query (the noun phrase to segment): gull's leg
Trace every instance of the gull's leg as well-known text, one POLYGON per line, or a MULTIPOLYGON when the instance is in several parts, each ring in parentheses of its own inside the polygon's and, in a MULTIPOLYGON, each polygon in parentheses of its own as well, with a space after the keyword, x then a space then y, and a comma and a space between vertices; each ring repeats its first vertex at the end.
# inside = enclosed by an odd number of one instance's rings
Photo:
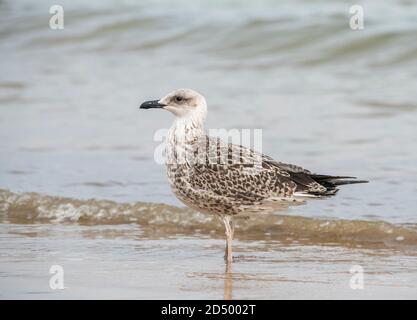
POLYGON ((226 244, 225 255, 224 257, 227 263, 231 263, 232 261, 232 238, 233 240, 234 227, 230 216, 226 215, 223 218, 224 226, 225 224, 226 244))

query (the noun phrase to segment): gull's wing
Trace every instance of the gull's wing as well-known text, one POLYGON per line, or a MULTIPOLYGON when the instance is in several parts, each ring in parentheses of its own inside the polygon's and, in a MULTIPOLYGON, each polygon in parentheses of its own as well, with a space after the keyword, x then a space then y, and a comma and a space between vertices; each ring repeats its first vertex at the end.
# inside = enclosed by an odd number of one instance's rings
POLYGON ((292 181, 297 182, 297 189, 295 195, 302 196, 330 196, 336 194, 338 190, 337 187, 341 185, 363 183, 368 183, 368 181, 362 180, 358 180, 354 177, 348 176, 338 176, 315 174, 308 170, 296 165, 279 162, 268 156, 263 155, 266 164, 277 167, 288 172, 292 181))
POLYGON ((266 164, 262 155, 248 148, 239 145, 231 144, 227 144, 216 138, 208 138, 208 143, 203 144, 205 148, 204 152, 199 152, 194 162, 190 167, 188 181, 192 189, 211 194, 216 197, 225 198, 229 199, 233 202, 243 205, 250 205, 254 203, 260 203, 265 200, 273 197, 278 198, 278 197, 287 198, 292 196, 298 186, 291 178, 289 173, 278 166, 266 164))
POLYGON ((347 178, 354 179, 353 177, 318 175, 296 165, 281 163, 266 155, 261 154, 243 146, 224 142, 217 138, 209 137, 206 152, 200 153, 204 158, 199 159, 191 171, 192 176, 190 180, 193 188, 199 189, 246 204, 263 201, 270 198, 288 198, 294 195, 301 196, 325 196, 334 195, 337 191, 337 185, 365 182, 354 180, 342 180, 347 178))
POLYGON ((265 163, 267 163, 273 166, 275 166, 280 168, 283 170, 295 173, 303 173, 310 174, 312 173, 308 170, 296 165, 292 164, 288 164, 280 162, 275 161, 274 159, 268 156, 263 154, 262 156, 265 163))

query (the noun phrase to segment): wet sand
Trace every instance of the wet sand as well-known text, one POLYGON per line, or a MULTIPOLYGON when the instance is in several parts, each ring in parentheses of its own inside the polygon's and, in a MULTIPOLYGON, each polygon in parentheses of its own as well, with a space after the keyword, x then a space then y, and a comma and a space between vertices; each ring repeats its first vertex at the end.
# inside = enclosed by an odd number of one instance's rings
POLYGON ((415 299, 417 295, 417 256, 394 250, 349 248, 338 246, 301 245, 272 241, 235 241, 235 259, 231 270, 226 270, 223 258, 224 240, 205 236, 177 236, 154 239, 141 237, 141 230, 136 225, 100 226, 47 225, 43 224, 26 225, 2 224, 0 228, 2 246, 0 254, 1 258, 0 297, 8 299, 16 298, 29 299, 110 299, 321 299, 415 299), (63 266, 65 290, 52 290, 49 286, 51 265, 63 266), (364 269, 364 289, 351 290, 350 283, 352 275, 349 271, 353 265, 361 265, 364 269))

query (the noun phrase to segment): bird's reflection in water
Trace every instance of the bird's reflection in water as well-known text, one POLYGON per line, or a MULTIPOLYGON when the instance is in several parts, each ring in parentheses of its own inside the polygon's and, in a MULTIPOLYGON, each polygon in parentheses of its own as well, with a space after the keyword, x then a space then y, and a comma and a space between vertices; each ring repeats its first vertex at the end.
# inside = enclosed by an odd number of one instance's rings
POLYGON ((233 283, 232 272, 232 263, 226 263, 225 269, 224 280, 224 300, 232 300, 233 283))

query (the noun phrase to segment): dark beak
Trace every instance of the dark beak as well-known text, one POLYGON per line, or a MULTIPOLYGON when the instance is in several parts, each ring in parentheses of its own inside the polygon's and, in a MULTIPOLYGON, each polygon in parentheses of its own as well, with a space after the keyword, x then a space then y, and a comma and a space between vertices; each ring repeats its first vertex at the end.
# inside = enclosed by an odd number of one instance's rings
POLYGON ((158 108, 162 108, 167 105, 159 103, 159 100, 153 100, 151 101, 147 101, 143 103, 140 105, 140 109, 145 109, 158 108))

